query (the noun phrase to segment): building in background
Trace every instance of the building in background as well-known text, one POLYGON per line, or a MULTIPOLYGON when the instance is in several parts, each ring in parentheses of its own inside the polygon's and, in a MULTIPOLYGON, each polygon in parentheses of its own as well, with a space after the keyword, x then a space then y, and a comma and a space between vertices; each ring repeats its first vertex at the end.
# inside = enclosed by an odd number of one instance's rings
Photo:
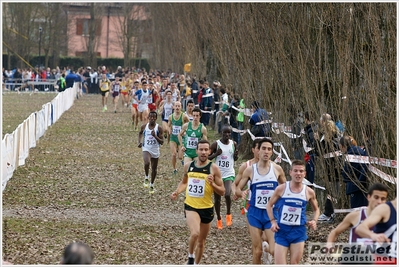
POLYGON ((67 15, 67 56, 83 56, 88 52, 90 40, 93 45, 95 54, 99 57, 124 58, 126 52, 129 58, 146 58, 152 54, 152 41, 150 28, 151 22, 149 18, 148 10, 143 4, 137 3, 79 3, 75 3, 63 4, 63 8, 67 15), (95 36, 90 37, 90 32, 94 32, 95 36))

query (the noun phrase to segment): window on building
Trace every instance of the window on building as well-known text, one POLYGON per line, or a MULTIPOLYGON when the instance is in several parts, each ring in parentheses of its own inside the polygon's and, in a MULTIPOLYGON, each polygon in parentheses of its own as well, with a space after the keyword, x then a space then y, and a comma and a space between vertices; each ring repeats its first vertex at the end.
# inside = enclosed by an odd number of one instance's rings
MULTIPOLYGON (((90 34, 90 24, 91 20, 89 19, 77 19, 76 28, 76 35, 83 36, 89 36, 90 34)), ((96 36, 100 36, 101 34, 101 20, 99 19, 97 19, 93 22, 96 24, 95 27, 95 34, 96 36)))

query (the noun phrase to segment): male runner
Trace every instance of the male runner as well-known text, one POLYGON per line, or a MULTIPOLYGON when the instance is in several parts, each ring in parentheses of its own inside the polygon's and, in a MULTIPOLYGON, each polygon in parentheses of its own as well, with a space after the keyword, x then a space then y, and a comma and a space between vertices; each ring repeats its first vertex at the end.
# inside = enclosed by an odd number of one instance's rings
POLYGON ((185 164, 183 178, 176 189, 171 195, 171 199, 174 201, 181 192, 185 191, 185 211, 186 221, 190 231, 189 246, 188 264, 199 264, 203 254, 205 245, 205 241, 209 232, 214 215, 214 205, 212 201, 212 197, 213 193, 224 195, 225 191, 219 168, 213 163, 208 160, 208 156, 210 152, 210 143, 206 140, 200 140, 197 144, 197 150, 198 157, 193 161, 185 164))

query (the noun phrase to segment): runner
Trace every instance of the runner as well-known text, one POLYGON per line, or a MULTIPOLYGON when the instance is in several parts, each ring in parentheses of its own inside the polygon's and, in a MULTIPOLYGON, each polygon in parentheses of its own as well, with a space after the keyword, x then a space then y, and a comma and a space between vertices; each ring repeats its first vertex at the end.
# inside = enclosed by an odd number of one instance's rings
POLYGON ((107 104, 110 87, 111 83, 109 79, 107 78, 105 73, 103 73, 99 84, 101 92, 102 98, 102 102, 103 110, 101 111, 105 112, 107 109, 107 104))
MULTIPOLYGON (((368 203, 368 207, 360 207, 346 215, 342 222, 338 226, 332 230, 328 236, 327 241, 327 247, 333 247, 334 243, 337 239, 338 235, 349 229, 349 244, 362 244, 366 243, 372 239, 361 238, 355 232, 358 225, 366 219, 376 207, 382 203, 385 203, 388 195, 388 188, 384 185, 380 183, 375 183, 369 188, 367 196, 368 203)), ((355 264, 354 262, 344 261, 341 260, 340 264, 355 264)), ((357 253, 349 255, 347 253, 345 256, 350 257, 357 254, 357 253)), ((359 256, 365 256, 364 254, 359 256)))
MULTIPOLYGON (((199 140, 203 139, 207 140, 207 130, 205 126, 201 122, 200 124, 201 110, 198 108, 194 108, 193 113, 193 121, 186 123, 183 125, 179 135, 178 134, 179 143, 183 145, 180 150, 184 155, 184 163, 190 162, 197 158, 196 148, 199 140), (184 136, 184 141, 182 140, 184 136)), ((180 158, 182 154, 178 157, 180 158)))
POLYGON ((384 253, 374 254, 374 264, 388 264, 397 265, 397 200, 396 196, 395 199, 391 201, 377 206, 365 220, 356 228, 355 232, 361 237, 369 238, 373 240, 379 249, 384 253), (373 231, 369 230, 373 228, 373 231))
MULTIPOLYGON (((255 139, 252 144, 252 148, 253 158, 241 164, 238 171, 238 174, 236 175, 234 183, 232 185, 232 191, 233 199, 236 200, 239 198, 236 195, 236 188, 239 184, 241 180, 244 171, 247 167, 251 166, 259 161, 259 149, 258 145, 261 139, 255 139)), ((244 188, 245 188, 244 192, 242 187, 241 189, 242 193, 243 205, 241 209, 241 214, 246 216, 247 222, 248 231, 250 230, 248 221, 247 214, 249 207, 249 202, 251 198, 251 193, 250 189, 251 181, 249 180, 244 188)), ((263 230, 262 237, 262 252, 263 264, 271 264, 271 258, 269 252, 269 246, 267 242, 267 237, 265 232, 263 230)))
POLYGON ((174 112, 169 116, 168 121, 168 128, 170 139, 170 149, 172 157, 172 160, 173 174, 177 174, 176 161, 177 163, 177 156, 178 152, 181 148, 181 144, 179 141, 178 136, 180 132, 182 129, 182 125, 185 123, 189 122, 189 120, 188 116, 182 113, 181 110, 181 104, 179 101, 175 101, 173 106, 174 112))
POLYGON ((164 133, 164 137, 166 140, 167 138, 168 144, 170 139, 169 132, 169 124, 168 126, 169 117, 172 113, 173 111, 173 107, 172 94, 170 90, 167 90, 165 93, 165 99, 161 101, 160 105, 159 106, 159 114, 162 114, 162 126, 164 133))
POLYGON ((275 234, 275 251, 274 256, 275 260, 275 264, 287 264, 287 256, 289 250, 290 252, 290 264, 299 264, 303 254, 305 243, 307 239, 307 224, 311 229, 316 230, 317 226, 317 222, 320 212, 314 190, 302 183, 306 173, 306 163, 301 160, 293 160, 289 174, 292 180, 278 186, 267 203, 266 207, 268 215, 272 224, 271 229, 275 234), (306 212, 306 208, 308 201, 313 209, 313 218, 307 223, 306 212), (277 217, 273 209, 277 206, 278 210, 277 217))
POLYGON ((172 93, 172 98, 173 102, 180 101, 181 98, 179 88, 178 90, 175 82, 171 82, 170 85, 170 89, 172 93))
MULTIPOLYGON (((232 226, 231 201, 231 193, 232 183, 234 183, 235 177, 234 163, 238 158, 238 153, 237 146, 236 142, 230 139, 231 135, 232 129, 230 125, 224 125, 221 130, 222 138, 211 144, 211 155, 209 155, 208 159, 211 160, 215 159, 215 163, 220 169, 225 189, 226 215, 226 226, 232 226)), ((217 216, 217 229, 223 229, 223 225, 221 217, 221 196, 215 193, 214 197, 215 209, 217 216)))
POLYGON ((138 145, 139 148, 142 148, 143 153, 144 167, 145 172, 144 187, 150 186, 149 194, 154 194, 154 182, 156 177, 157 171, 158 161, 160 154, 160 145, 162 145, 164 141, 162 128, 156 123, 157 117, 157 112, 151 111, 148 117, 149 121, 146 125, 142 125, 139 133, 138 140, 139 144, 138 145), (151 166, 151 179, 150 184, 148 177, 150 164, 151 166), (141 143, 143 136, 144 134, 144 139, 141 143))
MULTIPOLYGON (((250 186, 251 198, 247 216, 252 243, 253 264, 261 264, 262 248, 262 235, 264 231, 268 244, 264 249, 268 251, 270 255, 274 255, 274 232, 271 231, 271 221, 267 213, 266 208, 267 201, 269 200, 278 184, 282 184, 286 182, 285 174, 280 166, 270 160, 270 159, 273 154, 273 142, 267 138, 259 140, 259 161, 251 166, 245 169, 240 182, 236 189, 236 197, 241 199, 242 195, 241 189, 250 181, 251 185, 250 186)), ((270 256, 268 256, 268 261, 271 261, 270 256)))
POLYGON ((205 245, 205 241, 208 235, 214 215, 212 196, 213 193, 224 195, 225 191, 221 177, 221 173, 217 165, 208 160, 208 156, 210 152, 210 143, 206 140, 200 140, 197 145, 196 152, 198 156, 194 161, 185 164, 183 178, 176 189, 171 195, 171 200, 176 200, 178 195, 185 190, 185 211, 186 221, 190 231, 189 245, 188 264, 199 264, 203 254, 205 245))
POLYGON ((185 113, 188 117, 190 121, 193 121, 193 112, 192 114, 194 107, 194 103, 193 99, 188 99, 187 102, 187 109, 185 113))
POLYGON ((139 82, 137 81, 135 81, 130 93, 131 97, 131 108, 132 124, 135 131, 139 130, 138 129, 138 117, 139 119, 138 112, 138 103, 135 97, 135 93, 140 89, 139 86, 139 82))
POLYGON ((150 95, 151 95, 148 99, 148 107, 150 111, 156 111, 159 103, 160 98, 157 90, 152 81, 150 82, 149 83, 149 87, 150 95))
POLYGON ((334 243, 339 235, 348 229, 350 229, 349 239, 349 243, 358 243, 359 236, 357 235, 355 231, 358 225, 365 220, 378 205, 382 203, 385 203, 388 195, 388 188, 384 185, 380 183, 375 183, 369 188, 367 196, 368 203, 368 207, 362 207, 347 214, 341 223, 328 234, 327 243, 334 243))
POLYGON ((138 103, 138 114, 141 125, 146 125, 147 121, 148 111, 149 113, 148 106, 148 100, 151 96, 151 92, 148 90, 148 86, 146 81, 144 79, 142 82, 142 88, 135 92, 135 98, 138 103))
POLYGON ((119 100, 120 88, 121 87, 120 84, 119 77, 115 77, 115 81, 113 83, 112 81, 111 91, 113 99, 114 109, 114 113, 118 112, 117 111, 117 105, 119 100))
POLYGON ((121 92, 122 106, 124 107, 128 107, 128 103, 130 103, 129 98, 129 82, 125 75, 121 77, 123 78, 122 79, 120 83, 121 92))

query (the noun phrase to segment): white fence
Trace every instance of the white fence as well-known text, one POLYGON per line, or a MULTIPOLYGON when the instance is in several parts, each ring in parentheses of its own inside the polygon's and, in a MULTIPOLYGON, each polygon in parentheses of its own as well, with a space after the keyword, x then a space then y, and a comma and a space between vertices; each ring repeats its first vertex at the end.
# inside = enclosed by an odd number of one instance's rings
POLYGON ((13 133, 5 135, 2 141, 2 145, 1 149, 2 153, 2 191, 4 191, 7 183, 11 178, 16 168, 25 164, 25 160, 29 155, 29 149, 36 146, 36 142, 43 136, 46 130, 60 118, 62 114, 70 108, 74 103, 75 98, 76 100, 77 89, 76 84, 75 86, 57 94, 57 96, 50 102, 43 105, 41 110, 33 113, 19 125, 13 133))

